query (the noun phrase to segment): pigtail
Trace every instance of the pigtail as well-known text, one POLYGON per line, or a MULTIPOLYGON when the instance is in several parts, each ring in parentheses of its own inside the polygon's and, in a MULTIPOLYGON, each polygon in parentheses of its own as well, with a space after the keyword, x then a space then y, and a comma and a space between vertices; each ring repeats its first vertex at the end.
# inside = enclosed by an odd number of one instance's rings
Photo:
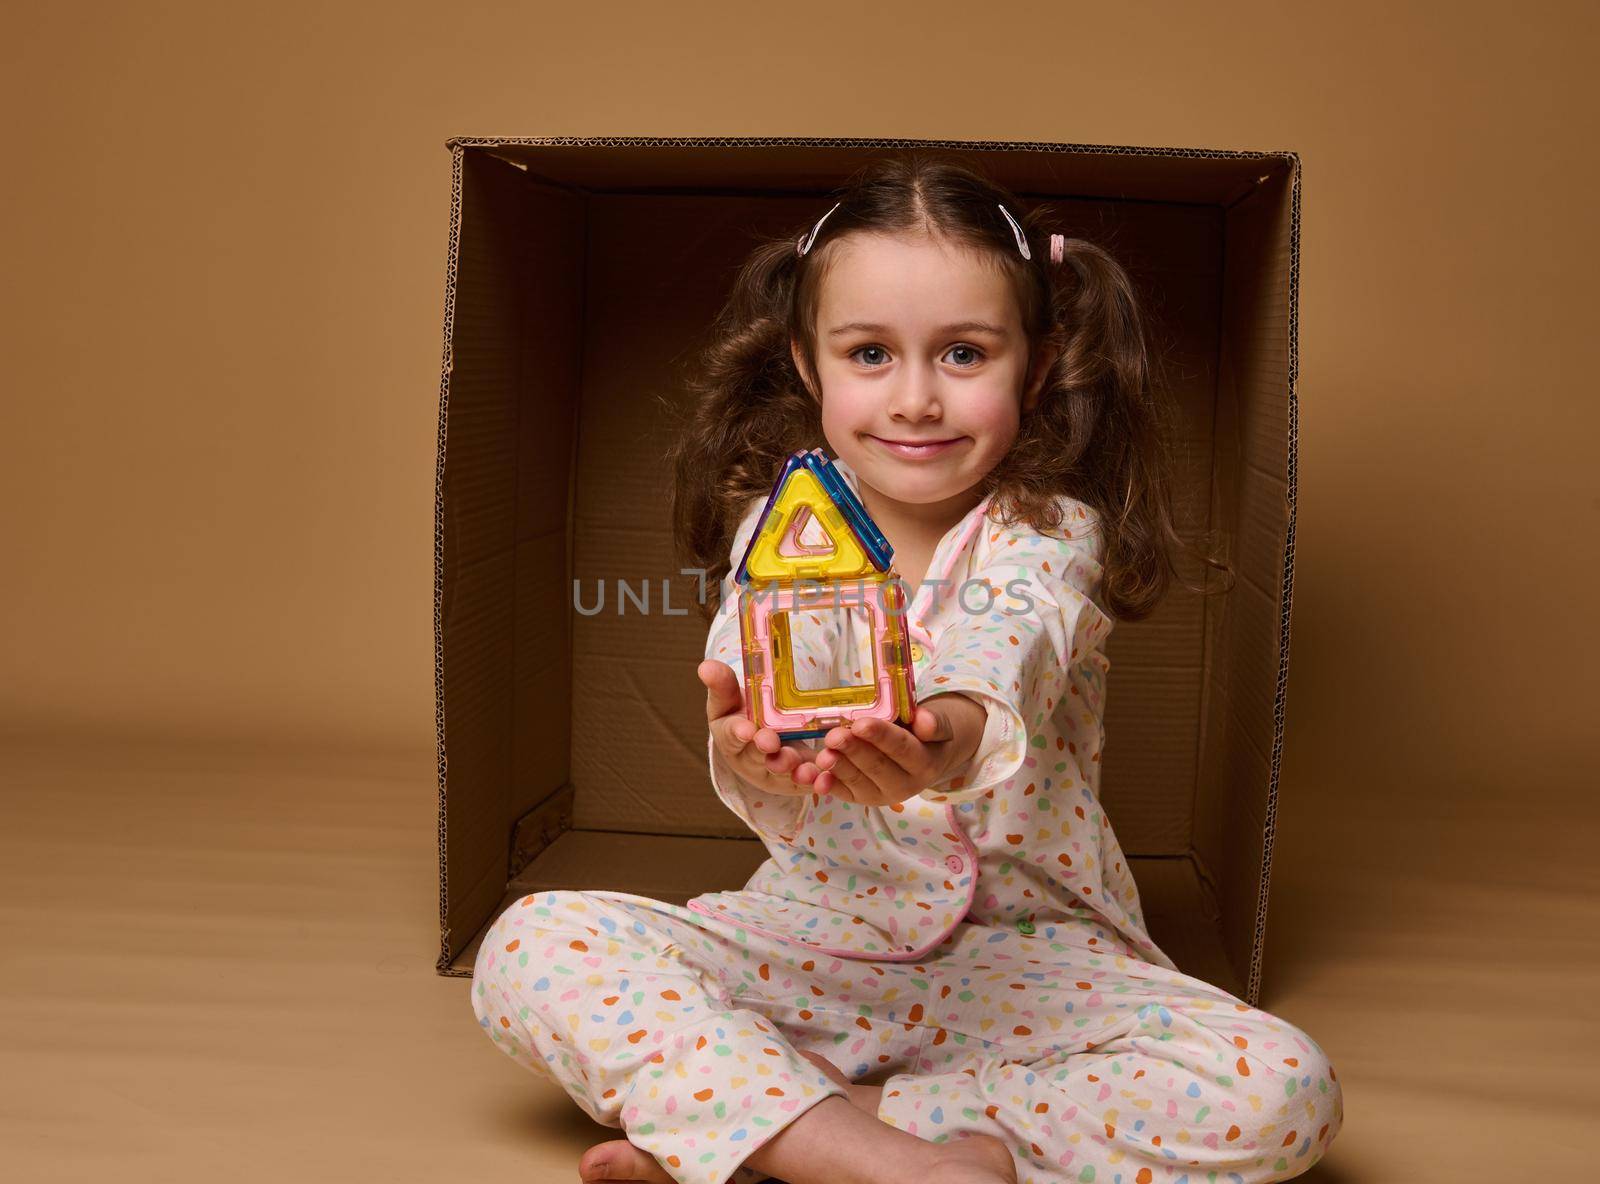
POLYGON ((799 378, 789 347, 789 329, 794 289, 802 263, 795 249, 796 237, 761 243, 746 259, 720 312, 713 320, 685 383, 692 399, 668 449, 667 462, 672 473, 670 511, 679 566, 703 570, 707 594, 700 608, 707 620, 715 615, 722 579, 730 569, 729 548, 738 525, 752 497, 768 494, 774 475, 791 452, 823 443, 820 409, 799 378))
MULTIPOLYGON (((1051 232, 1048 251, 1039 264, 1050 288, 1039 336, 1057 348, 1036 409, 1024 418, 1014 450, 990 477, 1002 495, 1002 516, 1026 519, 1039 529, 1056 529, 1060 515, 1049 499, 1054 492, 1065 492, 1095 509, 1098 523, 1095 549, 1104 569, 1100 596, 1106 610, 1119 619, 1138 620, 1151 614, 1179 573, 1172 560, 1173 551, 1191 549, 1173 527, 1173 448, 1179 432, 1174 406, 1162 396, 1135 285, 1124 268, 1106 250, 1086 240, 1051 232)), ((1202 561, 1227 573, 1226 565, 1204 554, 1202 561)))

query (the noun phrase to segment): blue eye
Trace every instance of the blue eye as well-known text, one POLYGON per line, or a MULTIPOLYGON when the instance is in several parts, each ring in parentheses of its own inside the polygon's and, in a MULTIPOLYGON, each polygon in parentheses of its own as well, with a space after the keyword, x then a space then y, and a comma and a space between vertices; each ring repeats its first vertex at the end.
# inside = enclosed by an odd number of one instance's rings
MULTIPOLYGON (((956 365, 961 368, 971 368, 977 365, 984 356, 983 352, 976 347, 965 344, 959 344, 951 347, 947 354, 960 350, 975 356, 971 362, 957 362, 956 365)), ((876 345, 865 345, 852 350, 847 356, 854 359, 868 351, 874 351, 880 355, 885 353, 883 347, 876 345)), ((862 362, 868 368, 880 368, 883 362, 872 363, 862 362)))

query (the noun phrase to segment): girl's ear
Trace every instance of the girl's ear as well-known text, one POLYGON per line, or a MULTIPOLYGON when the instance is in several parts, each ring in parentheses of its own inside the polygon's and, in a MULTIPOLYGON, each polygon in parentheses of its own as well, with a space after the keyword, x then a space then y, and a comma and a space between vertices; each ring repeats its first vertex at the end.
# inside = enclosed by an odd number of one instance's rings
POLYGON ((810 375, 807 370, 804 359, 797 340, 791 336, 789 343, 793 363, 807 391, 816 400, 817 395, 810 375))
POLYGON ((1044 381, 1059 352, 1059 346, 1046 342, 1035 352, 1022 402, 1022 412, 1031 413, 1036 407, 1044 381))

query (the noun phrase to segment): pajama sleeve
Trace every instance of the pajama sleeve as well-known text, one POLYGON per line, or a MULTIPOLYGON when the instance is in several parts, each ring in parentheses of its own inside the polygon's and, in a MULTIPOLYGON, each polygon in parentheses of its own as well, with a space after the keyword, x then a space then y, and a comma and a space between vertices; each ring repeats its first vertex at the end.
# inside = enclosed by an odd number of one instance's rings
MULTIPOLYGON (((713 788, 724 804, 764 841, 781 845, 792 842, 810 798, 810 794, 769 794, 740 775, 718 749, 708 729, 708 758, 713 788)), ((731 549, 730 569, 722 581, 720 606, 708 633, 705 657, 725 662, 734 672, 742 693, 745 681, 739 613, 739 586, 733 577, 767 498, 757 497, 737 528, 731 549)))
POLYGON ((1068 687, 1068 669, 1101 645, 1115 622, 1091 599, 1100 586, 1102 571, 1094 512, 1084 504, 1065 496, 1063 522, 1051 533, 1041 534, 1023 522, 1011 526, 985 525, 971 579, 979 582, 950 590, 958 599, 949 625, 939 637, 926 676, 917 686, 921 701, 946 692, 964 693, 984 705, 987 721, 976 753, 965 769, 921 790, 921 796, 936 802, 964 802, 1014 777, 1068 687))

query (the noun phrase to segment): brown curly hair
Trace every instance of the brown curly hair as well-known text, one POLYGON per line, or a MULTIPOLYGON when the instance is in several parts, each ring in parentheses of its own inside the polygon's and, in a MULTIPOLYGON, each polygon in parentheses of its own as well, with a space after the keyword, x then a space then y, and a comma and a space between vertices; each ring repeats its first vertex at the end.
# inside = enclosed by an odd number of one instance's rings
MULTIPOLYGON (((810 226, 758 243, 746 259, 685 380, 693 398, 667 455, 672 470, 671 515, 678 562, 705 571, 705 588, 720 590, 734 533, 752 497, 767 495, 779 467, 794 450, 826 446, 818 401, 792 358, 790 338, 798 342, 809 374, 815 375, 815 316, 833 242, 852 232, 919 232, 989 252, 1012 282, 1030 349, 1047 342, 1058 347, 1032 412, 1024 414, 1012 449, 980 485, 996 520, 1050 532, 1062 525, 1058 495, 1067 494, 1097 511, 1103 538, 1101 606, 1116 619, 1138 620, 1152 613, 1177 573, 1170 548, 1188 548, 1172 526, 1172 410, 1156 393, 1142 316, 1129 275, 1107 251, 1087 240, 1066 237, 1061 265, 1049 261, 1050 217, 962 162, 918 149, 875 157, 831 195, 839 201, 806 256, 796 250, 810 226), (996 203, 1002 203, 1022 226, 1033 258, 1024 260, 996 203)), ((1227 573, 1226 565, 1204 555, 1203 562, 1227 573)), ((716 611, 714 599, 701 608, 708 618, 716 611)))

